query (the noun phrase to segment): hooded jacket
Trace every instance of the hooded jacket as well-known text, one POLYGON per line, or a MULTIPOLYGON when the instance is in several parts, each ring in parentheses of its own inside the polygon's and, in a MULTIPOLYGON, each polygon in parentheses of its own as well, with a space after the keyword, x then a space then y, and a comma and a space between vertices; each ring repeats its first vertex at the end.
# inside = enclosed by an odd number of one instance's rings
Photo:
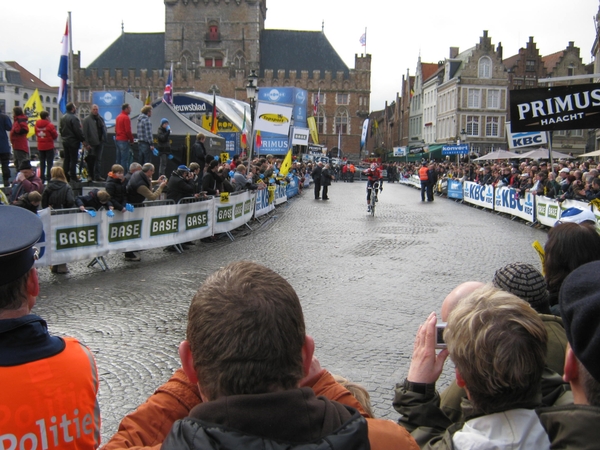
POLYGON ((29 129, 27 116, 23 115, 15 116, 10 133, 10 140, 14 150, 20 150, 29 153, 29 147, 27 137, 29 129))
POLYGON ((47 185, 42 194, 42 208, 46 208, 50 206, 54 209, 72 208, 75 207, 75 200, 73 192, 69 184, 61 180, 52 179, 47 185))

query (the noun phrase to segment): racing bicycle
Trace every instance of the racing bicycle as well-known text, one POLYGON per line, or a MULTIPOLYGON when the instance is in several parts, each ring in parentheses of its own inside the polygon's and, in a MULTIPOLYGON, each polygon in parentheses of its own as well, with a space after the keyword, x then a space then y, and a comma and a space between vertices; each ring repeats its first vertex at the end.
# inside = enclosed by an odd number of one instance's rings
POLYGON ((380 185, 380 181, 375 181, 372 185, 367 188, 371 190, 370 201, 370 213, 373 218, 375 214, 375 207, 378 200, 378 194, 380 185))

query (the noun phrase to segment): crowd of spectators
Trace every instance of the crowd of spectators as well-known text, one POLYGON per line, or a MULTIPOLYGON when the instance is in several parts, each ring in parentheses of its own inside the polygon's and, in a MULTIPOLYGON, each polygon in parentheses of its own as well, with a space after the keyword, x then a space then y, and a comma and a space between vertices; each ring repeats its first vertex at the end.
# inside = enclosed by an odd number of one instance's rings
MULTIPOLYGON (((502 160, 502 162, 474 161, 463 161, 459 163, 448 160, 434 163, 439 179, 455 179, 462 182, 467 181, 473 182, 483 185, 491 185, 495 187, 510 187, 518 190, 521 196, 529 192, 534 195, 540 195, 562 201, 567 199, 589 201, 600 198, 600 183, 599 172, 594 161, 590 159, 583 162, 563 160, 558 161, 553 164, 552 170, 545 161, 528 160, 516 162, 512 160, 502 160)), ((398 163, 394 165, 398 172, 398 177, 407 178, 417 173, 422 164, 430 164, 429 160, 423 163, 398 163)))

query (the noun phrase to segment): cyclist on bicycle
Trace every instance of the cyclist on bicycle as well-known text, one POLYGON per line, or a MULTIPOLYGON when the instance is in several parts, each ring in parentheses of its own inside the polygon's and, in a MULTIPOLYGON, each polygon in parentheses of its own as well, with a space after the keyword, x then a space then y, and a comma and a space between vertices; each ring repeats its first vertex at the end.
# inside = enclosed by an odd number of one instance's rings
POLYGON ((367 188, 367 197, 368 213, 371 209, 370 202, 372 188, 375 182, 379 181, 379 187, 380 193, 383 189, 383 178, 381 169, 377 165, 376 163, 372 163, 370 167, 362 173, 368 177, 367 188))

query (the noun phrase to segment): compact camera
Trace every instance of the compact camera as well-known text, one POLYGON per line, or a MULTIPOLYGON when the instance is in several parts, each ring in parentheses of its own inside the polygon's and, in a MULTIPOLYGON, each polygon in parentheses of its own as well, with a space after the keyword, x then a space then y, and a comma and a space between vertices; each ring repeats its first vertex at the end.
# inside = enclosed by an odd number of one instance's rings
POLYGON ((447 348, 447 346, 445 342, 443 337, 443 333, 445 329, 447 324, 442 322, 436 324, 436 341, 435 348, 438 349, 443 349, 447 348))

